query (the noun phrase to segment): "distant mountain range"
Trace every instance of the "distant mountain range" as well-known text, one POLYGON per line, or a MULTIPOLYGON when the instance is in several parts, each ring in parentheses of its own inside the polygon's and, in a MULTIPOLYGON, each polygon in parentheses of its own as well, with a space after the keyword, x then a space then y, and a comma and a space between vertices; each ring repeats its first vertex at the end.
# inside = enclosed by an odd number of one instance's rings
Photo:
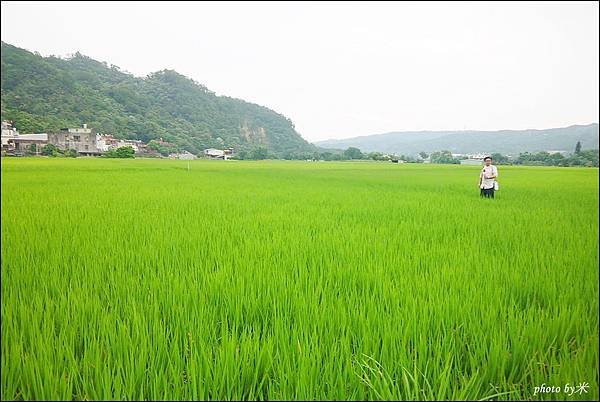
POLYGON ((354 146, 364 152, 379 152, 414 155, 422 151, 429 153, 442 150, 448 150, 454 153, 474 153, 481 152, 492 153, 496 152, 510 155, 522 152, 557 151, 566 151, 573 152, 577 141, 581 141, 582 149, 599 149, 598 123, 586 125, 574 125, 569 127, 538 130, 533 129, 523 130, 477 131, 418 131, 394 132, 343 139, 333 139, 314 142, 319 148, 344 149, 354 146))
POLYGON ((233 147, 238 151, 264 147, 272 154, 280 157, 292 152, 312 152, 317 149, 297 133, 291 120, 268 108, 238 99, 217 95, 202 85, 172 70, 164 70, 140 78, 123 71, 119 67, 102 63, 77 53, 72 58, 45 57, 2 42, 1 47, 1 119, 14 121, 20 133, 36 133, 52 131, 65 127, 79 127, 84 123, 102 133, 114 135, 118 138, 140 139, 145 142, 154 139, 162 138, 190 152, 199 153, 205 148, 233 147))

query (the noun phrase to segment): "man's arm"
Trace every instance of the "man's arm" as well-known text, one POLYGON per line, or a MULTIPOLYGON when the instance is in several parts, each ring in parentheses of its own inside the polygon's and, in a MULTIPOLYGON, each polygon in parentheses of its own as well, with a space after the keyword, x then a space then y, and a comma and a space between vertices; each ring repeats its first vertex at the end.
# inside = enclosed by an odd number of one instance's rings
POLYGON ((496 179, 498 176, 498 171, 496 167, 495 166, 492 170, 492 175, 488 178, 492 179, 496 179))
POLYGON ((493 179, 497 178, 497 174, 498 174, 497 168, 493 168, 492 171, 493 172, 489 175, 484 176, 488 179, 493 179))

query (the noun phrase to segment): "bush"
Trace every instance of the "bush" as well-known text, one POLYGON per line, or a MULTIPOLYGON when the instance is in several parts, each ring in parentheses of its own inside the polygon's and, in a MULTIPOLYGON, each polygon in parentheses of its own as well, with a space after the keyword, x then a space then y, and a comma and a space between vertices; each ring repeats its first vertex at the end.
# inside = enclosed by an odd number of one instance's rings
POLYGON ((64 154, 65 157, 70 157, 75 158, 79 155, 77 150, 73 149, 70 149, 64 152, 64 154))
POLYGON ((62 154, 59 149, 55 145, 51 144, 47 144, 42 148, 41 153, 42 155, 47 156, 61 156, 62 154))
POLYGON ((116 149, 112 148, 107 151, 103 154, 103 157, 110 158, 134 158, 135 151, 134 150, 131 146, 123 146, 125 147, 120 147, 116 149))
POLYGON ((124 147, 119 147, 116 151, 117 154, 119 158, 134 158, 135 151, 134 150, 131 146, 126 146, 124 147))

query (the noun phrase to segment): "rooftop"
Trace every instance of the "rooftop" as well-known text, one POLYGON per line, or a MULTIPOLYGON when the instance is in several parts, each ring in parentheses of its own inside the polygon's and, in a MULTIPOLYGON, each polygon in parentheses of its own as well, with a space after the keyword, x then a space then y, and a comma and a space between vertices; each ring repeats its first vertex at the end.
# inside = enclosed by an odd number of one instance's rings
POLYGON ((17 137, 14 137, 14 140, 30 140, 47 141, 48 138, 47 133, 40 133, 38 134, 22 134, 17 137))

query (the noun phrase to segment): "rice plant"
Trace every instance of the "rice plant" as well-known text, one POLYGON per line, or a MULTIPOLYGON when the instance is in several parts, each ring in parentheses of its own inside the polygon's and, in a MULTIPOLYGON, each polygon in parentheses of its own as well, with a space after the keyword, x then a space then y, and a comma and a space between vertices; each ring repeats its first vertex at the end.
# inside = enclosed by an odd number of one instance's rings
POLYGON ((500 167, 501 189, 494 200, 479 198, 478 167, 391 163, 204 161, 185 160, 2 159, 1 399, 6 400, 192 399, 247 400, 288 399, 397 400, 557 400, 598 399, 598 169, 523 167, 500 167), (589 383, 587 390, 569 395, 563 387, 589 383), (541 385, 561 387, 561 392, 540 392, 541 385))

